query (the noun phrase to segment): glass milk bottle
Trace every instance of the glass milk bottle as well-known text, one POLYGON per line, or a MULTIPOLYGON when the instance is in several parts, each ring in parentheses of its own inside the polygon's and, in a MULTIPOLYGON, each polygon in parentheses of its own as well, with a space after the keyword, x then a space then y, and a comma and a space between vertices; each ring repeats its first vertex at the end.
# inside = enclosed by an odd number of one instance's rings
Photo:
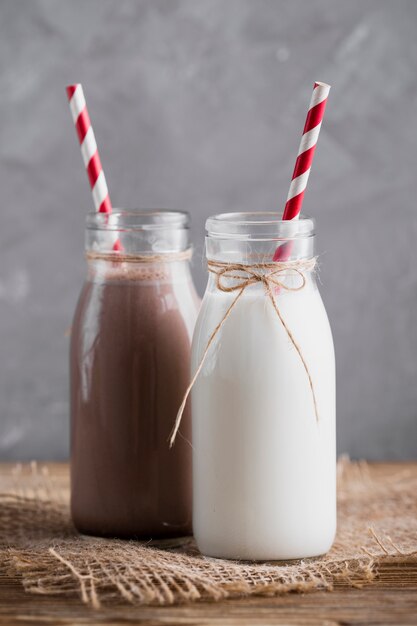
POLYGON ((126 537, 158 537, 189 534, 191 530, 191 472, 190 415, 186 415, 182 435, 174 449, 169 449, 167 441, 177 409, 189 381, 191 339, 199 304, 190 273, 189 222, 187 214, 178 212, 115 210, 111 215, 92 213, 87 218, 86 241, 87 277, 78 302, 72 327, 70 364, 71 382, 71 507, 74 524, 82 533, 126 537), (112 251, 116 243, 120 252, 112 251))
POLYGON ((336 522, 335 396, 335 366, 332 336, 326 312, 317 286, 314 268, 314 221, 308 218, 281 222, 274 213, 228 213, 207 219, 206 249, 209 271, 209 280, 194 334, 192 352, 192 371, 204 362, 192 390, 193 463, 193 526, 197 545, 203 554, 221 558, 260 560, 293 559, 320 555, 329 550, 334 539, 336 522), (278 245, 282 247, 282 264, 273 264, 271 260, 278 245))

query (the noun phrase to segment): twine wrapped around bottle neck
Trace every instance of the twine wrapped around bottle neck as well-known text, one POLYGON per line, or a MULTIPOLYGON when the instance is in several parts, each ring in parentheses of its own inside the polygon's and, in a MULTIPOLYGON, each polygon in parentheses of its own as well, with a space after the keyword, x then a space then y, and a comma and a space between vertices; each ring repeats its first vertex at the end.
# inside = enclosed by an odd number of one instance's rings
POLYGON ((214 275, 217 289, 226 293, 238 292, 236 296, 211 334, 197 369, 185 393, 174 424, 169 440, 170 448, 174 444, 180 425, 183 413, 190 393, 202 369, 209 350, 217 335, 247 287, 258 283, 262 283, 276 313, 290 340, 299 356, 306 373, 311 391, 316 421, 319 419, 316 396, 311 374, 300 347, 282 315, 277 304, 274 291, 281 290, 294 292, 302 290, 306 284, 305 272, 312 271, 316 267, 317 259, 315 258, 289 261, 261 263, 248 265, 239 263, 230 263, 208 260, 208 271, 214 275), (293 286, 285 281, 290 276, 300 277, 300 284, 293 286))
POLYGON ((125 254, 122 252, 103 252, 92 250, 86 251, 86 258, 91 261, 102 260, 114 263, 145 263, 149 264, 166 263, 179 261, 190 260, 193 252, 192 248, 189 248, 183 251, 152 254, 125 254))

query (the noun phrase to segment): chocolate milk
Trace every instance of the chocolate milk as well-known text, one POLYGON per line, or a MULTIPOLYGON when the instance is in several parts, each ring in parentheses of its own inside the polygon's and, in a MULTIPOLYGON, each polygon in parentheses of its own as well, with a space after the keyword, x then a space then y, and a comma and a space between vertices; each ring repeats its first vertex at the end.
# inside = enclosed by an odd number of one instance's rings
POLYGON ((157 538, 191 533, 191 437, 189 408, 185 411, 180 434, 173 449, 169 449, 168 438, 189 379, 190 342, 199 303, 188 270, 177 269, 178 281, 147 271, 145 275, 138 274, 135 264, 127 263, 121 271, 113 264, 109 275, 98 277, 91 276, 83 288, 75 314, 71 342, 71 507, 74 524, 83 533, 108 536, 157 538))

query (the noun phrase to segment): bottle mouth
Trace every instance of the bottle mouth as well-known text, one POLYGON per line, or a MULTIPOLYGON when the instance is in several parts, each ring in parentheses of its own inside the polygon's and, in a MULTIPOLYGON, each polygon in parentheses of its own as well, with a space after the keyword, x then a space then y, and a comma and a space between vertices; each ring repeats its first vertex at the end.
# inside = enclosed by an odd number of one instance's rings
POLYGON ((185 212, 161 209, 152 209, 148 210, 140 209, 127 209, 115 208, 110 214, 102 213, 98 213, 93 211, 87 214, 86 221, 86 226, 87 230, 105 231, 136 232, 151 231, 174 230, 188 230, 190 222, 189 214, 185 212))
POLYGON ((234 212, 218 214, 208 218, 206 222, 206 230, 209 238, 226 239, 232 239, 244 241, 259 241, 296 239, 313 237, 315 233, 315 224, 314 219, 308 216, 301 216, 296 220, 282 220, 282 213, 270 211, 264 211, 260 212, 234 212))

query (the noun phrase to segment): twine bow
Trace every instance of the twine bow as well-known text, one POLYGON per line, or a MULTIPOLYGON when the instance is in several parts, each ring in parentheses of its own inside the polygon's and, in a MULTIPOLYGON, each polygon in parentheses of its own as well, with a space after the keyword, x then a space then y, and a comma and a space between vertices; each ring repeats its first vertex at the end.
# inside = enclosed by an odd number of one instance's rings
POLYGON ((174 424, 169 440, 170 448, 174 444, 189 395, 201 371, 210 348, 215 338, 247 287, 257 283, 262 283, 275 311, 291 342, 296 350, 305 369, 311 390, 316 420, 319 420, 315 390, 310 372, 301 350, 291 330, 285 321, 279 309, 273 291, 282 290, 294 292, 302 290, 306 284, 305 272, 313 270, 316 265, 316 258, 293 261, 263 263, 250 265, 235 263, 225 263, 208 260, 208 271, 215 275, 216 287, 221 291, 227 293, 238 292, 221 320, 212 332, 197 369, 185 393, 174 424), (300 283, 295 286, 286 282, 286 278, 293 275, 300 277, 300 283))

